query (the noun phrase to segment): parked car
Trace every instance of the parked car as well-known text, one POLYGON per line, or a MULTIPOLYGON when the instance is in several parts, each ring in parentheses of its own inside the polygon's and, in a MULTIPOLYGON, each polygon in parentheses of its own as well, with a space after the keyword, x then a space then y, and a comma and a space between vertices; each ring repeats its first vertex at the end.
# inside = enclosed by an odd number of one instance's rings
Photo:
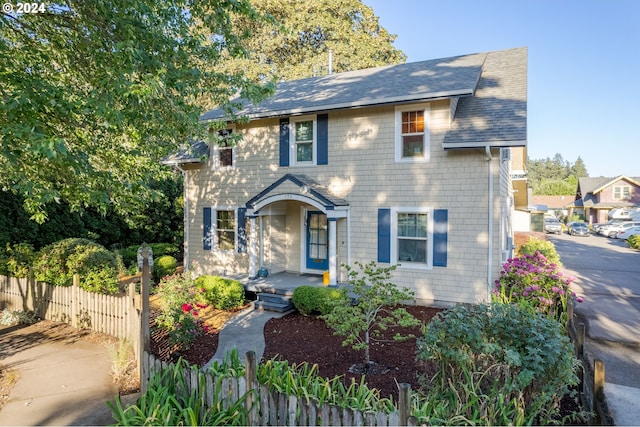
POLYGON ((544 225, 544 229, 546 233, 551 233, 560 234, 562 230, 562 226, 559 220, 555 219, 557 218, 546 217, 544 220, 545 224, 544 225))
POLYGON ((631 219, 612 219, 605 223, 597 223, 592 225, 594 232, 600 233, 603 227, 622 224, 621 223, 629 221, 631 219))
POLYGON ((590 234, 589 229, 587 224, 583 222, 572 222, 568 224, 568 233, 573 236, 589 236, 590 234))
POLYGON ((629 221, 625 221, 617 224, 608 225, 601 228, 599 233, 605 236, 613 238, 617 235, 618 232, 626 230, 628 228, 640 225, 640 222, 629 221))
POLYGON ((630 237, 634 235, 640 235, 640 225, 635 226, 629 227, 624 230, 617 233, 615 237, 616 238, 626 240, 630 237))

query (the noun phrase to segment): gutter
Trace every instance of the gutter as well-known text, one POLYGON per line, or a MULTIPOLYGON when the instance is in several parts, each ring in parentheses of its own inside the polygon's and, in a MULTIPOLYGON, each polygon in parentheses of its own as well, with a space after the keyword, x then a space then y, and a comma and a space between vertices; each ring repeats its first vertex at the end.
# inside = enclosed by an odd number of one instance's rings
POLYGON ((188 178, 187 171, 182 168, 177 161, 169 164, 175 169, 181 172, 183 176, 184 190, 183 188, 184 200, 184 245, 184 259, 183 263, 185 272, 189 270, 190 263, 189 254, 189 209, 188 186, 188 178))
POLYGON ((493 201, 494 197, 494 192, 493 185, 494 187, 493 168, 493 159, 490 146, 486 144, 485 148, 486 160, 489 162, 488 173, 489 198, 488 203, 488 242, 487 265, 487 294, 488 302, 491 302, 492 285, 493 243, 493 227, 494 205, 493 201))

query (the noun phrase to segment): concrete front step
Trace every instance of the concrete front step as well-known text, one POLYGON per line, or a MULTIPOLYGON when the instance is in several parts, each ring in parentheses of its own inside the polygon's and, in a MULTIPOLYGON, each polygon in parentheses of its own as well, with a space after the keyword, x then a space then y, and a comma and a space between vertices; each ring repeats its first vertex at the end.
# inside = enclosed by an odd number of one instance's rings
POLYGON ((270 288, 264 290, 264 292, 257 293, 257 299, 254 304, 254 308, 260 310, 279 312, 286 312, 291 310, 294 308, 291 301, 293 293, 293 290, 285 289, 270 288))

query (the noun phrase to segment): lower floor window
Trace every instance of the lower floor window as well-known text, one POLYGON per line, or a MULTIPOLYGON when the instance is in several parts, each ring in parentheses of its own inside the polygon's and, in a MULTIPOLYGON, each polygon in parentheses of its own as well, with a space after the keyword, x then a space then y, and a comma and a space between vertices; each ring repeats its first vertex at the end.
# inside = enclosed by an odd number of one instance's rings
POLYGON ((222 250, 235 250, 235 211, 231 210, 216 210, 216 225, 217 249, 222 250))
POLYGON ((427 263, 427 255, 428 229, 427 225, 428 215, 425 213, 398 213, 397 220, 397 246, 398 262, 404 262, 427 263))

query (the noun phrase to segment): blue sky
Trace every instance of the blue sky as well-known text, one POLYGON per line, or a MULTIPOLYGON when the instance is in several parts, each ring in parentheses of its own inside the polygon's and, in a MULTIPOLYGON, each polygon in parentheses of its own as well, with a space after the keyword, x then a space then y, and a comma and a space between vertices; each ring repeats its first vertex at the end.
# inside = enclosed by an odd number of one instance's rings
POLYGON ((397 37, 394 45, 408 56, 408 62, 528 46, 528 156, 533 159, 552 158, 557 152, 573 164, 579 155, 585 163, 590 176, 640 176, 640 40, 640 1, 636 0, 363 0, 380 19, 381 25, 397 37))

